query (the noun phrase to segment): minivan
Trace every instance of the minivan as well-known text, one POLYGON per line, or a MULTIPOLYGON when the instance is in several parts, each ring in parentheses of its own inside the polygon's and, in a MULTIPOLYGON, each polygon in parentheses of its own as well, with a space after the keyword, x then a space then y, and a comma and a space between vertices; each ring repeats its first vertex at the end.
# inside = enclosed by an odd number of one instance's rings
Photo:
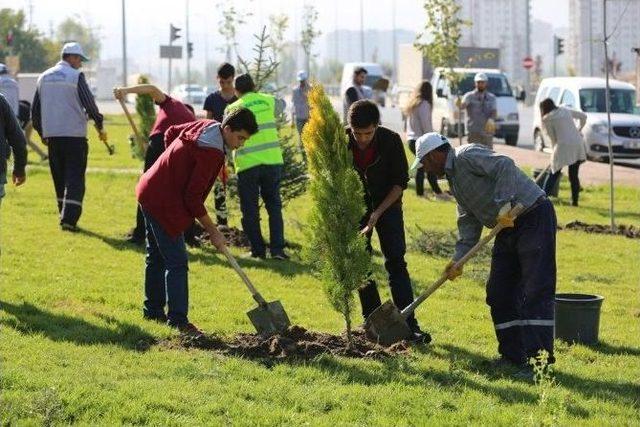
MULTIPOLYGON (((543 79, 539 87, 535 98, 533 124, 533 135, 535 148, 540 151, 551 146, 545 139, 545 135, 542 128, 539 103, 546 98, 552 99, 556 105, 561 105, 568 108, 581 110, 587 114, 587 122, 582 132, 588 158, 595 160, 608 160, 608 130, 606 110, 605 93, 606 82, 604 78, 584 77, 559 77, 543 79)), ((611 138, 614 157, 618 159, 624 158, 631 159, 640 158, 640 112, 636 104, 636 91, 632 84, 616 80, 610 80, 610 104, 612 133, 611 138)))
MULTIPOLYGON (((496 96, 497 118, 495 119, 496 129, 495 137, 504 139, 506 144, 515 146, 518 140, 519 126, 519 118, 517 100, 510 85, 506 74, 497 69, 454 68, 453 72, 462 76, 456 93, 452 93, 451 86, 445 68, 436 68, 433 73, 431 83, 435 92, 433 100, 433 112, 432 117, 434 129, 438 130, 441 134, 451 137, 458 136, 457 131, 459 124, 463 135, 465 134, 466 112, 462 110, 460 120, 458 120, 459 110, 454 103, 459 93, 460 97, 475 88, 474 78, 477 73, 482 72, 488 75, 488 91, 496 96)), ((522 99, 520 94, 517 99, 522 99)))

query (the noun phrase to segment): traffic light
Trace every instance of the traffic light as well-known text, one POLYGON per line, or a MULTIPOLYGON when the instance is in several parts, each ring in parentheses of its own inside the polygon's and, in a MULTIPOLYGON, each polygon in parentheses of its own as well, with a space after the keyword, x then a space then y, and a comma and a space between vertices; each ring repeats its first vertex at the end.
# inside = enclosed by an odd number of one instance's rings
POLYGON ((564 53, 564 39, 554 36, 555 40, 555 54, 556 56, 560 55, 564 53))
POLYGON ((181 37, 179 33, 181 30, 181 28, 174 27, 171 23, 170 25, 170 42, 172 42, 180 38, 181 37))
POLYGON ((187 48, 188 58, 193 58, 193 44, 192 42, 188 42, 187 44, 187 48))

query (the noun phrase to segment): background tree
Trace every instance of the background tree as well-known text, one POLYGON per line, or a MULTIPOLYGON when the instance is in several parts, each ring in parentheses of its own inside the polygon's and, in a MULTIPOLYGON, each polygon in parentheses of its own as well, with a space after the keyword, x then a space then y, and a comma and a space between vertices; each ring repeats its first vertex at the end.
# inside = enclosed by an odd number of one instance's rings
MULTIPOLYGON (((281 195, 283 204, 305 193, 307 187, 308 179, 305 164, 291 128, 291 122, 283 110, 276 118, 276 123, 278 130, 283 157, 283 170, 281 184, 281 195)), ((261 33, 254 35, 257 44, 253 47, 254 57, 249 61, 238 56, 238 61, 243 71, 251 75, 256 86, 256 92, 265 91, 267 83, 272 82, 279 64, 273 56, 270 46, 270 38, 264 26, 261 33)), ((233 198, 237 193, 237 177, 232 177, 228 184, 229 193, 233 198)), ((273 95, 280 99, 283 95, 280 89, 276 88, 273 95)))
MULTIPOLYGON (((285 33, 289 26, 289 17, 285 14, 269 15, 269 26, 270 30, 269 47, 271 49, 274 61, 280 63, 282 55, 286 46, 286 43, 284 38, 285 33)), ((277 67, 274 73, 274 78, 276 86, 280 86, 279 69, 281 67, 277 67)))
POLYGON ((56 38, 61 47, 65 42, 74 41, 79 42, 85 53, 92 61, 96 61, 100 57, 101 41, 97 29, 85 24, 78 15, 74 15, 65 19, 59 25, 56 31, 56 38))
POLYGON ((316 28, 318 13, 314 6, 309 4, 305 4, 302 19, 301 41, 301 45, 305 54, 305 64, 306 70, 309 74, 311 71, 311 62, 313 45, 316 39, 321 35, 321 31, 316 28))
MULTIPOLYGON (((460 18, 459 13, 461 6, 454 0, 424 0, 423 7, 426 13, 426 20, 423 32, 417 34, 414 44, 430 62, 435 67, 445 68, 445 74, 450 84, 452 93, 456 93, 460 96, 458 85, 462 76, 452 70, 457 64, 459 55, 458 50, 463 25, 470 25, 470 23, 460 18)), ((460 139, 460 145, 462 141, 461 122, 458 122, 458 128, 457 132, 460 139)))
POLYGON ((242 25, 246 23, 246 18, 252 16, 252 13, 239 10, 231 3, 218 3, 217 8, 222 10, 222 17, 218 24, 218 32, 225 38, 225 46, 219 49, 225 53, 226 59, 227 62, 231 63, 234 56, 237 56, 237 32, 242 25))
POLYGON ((362 183, 352 165, 352 156, 347 147, 347 141, 343 126, 321 84, 315 84, 310 91, 309 98, 311 110, 310 118, 304 129, 302 138, 307 155, 311 179, 310 190, 313 203, 309 224, 312 250, 324 284, 325 290, 332 307, 342 315, 345 321, 349 346, 352 346, 351 317, 353 310, 353 293, 366 279, 370 266, 370 256, 366 249, 365 237, 359 233, 360 221, 365 212, 364 197, 362 183))
POLYGON ((37 30, 25 28, 25 16, 23 10, 15 11, 11 9, 0 9, 0 62, 6 62, 6 57, 12 55, 17 55, 20 59, 20 71, 25 72, 38 72, 42 71, 51 65, 47 58, 47 51, 43 43, 43 37, 37 30), (11 47, 6 44, 6 38, 11 30, 13 37, 11 47))

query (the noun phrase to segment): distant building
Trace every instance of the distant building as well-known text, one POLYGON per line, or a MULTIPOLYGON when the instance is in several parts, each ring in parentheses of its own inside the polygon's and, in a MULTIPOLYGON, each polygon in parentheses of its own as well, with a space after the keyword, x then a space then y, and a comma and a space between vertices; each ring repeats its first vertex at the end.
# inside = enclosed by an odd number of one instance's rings
POLYGON ((460 17, 471 22, 472 26, 463 28, 460 45, 465 46, 495 48, 500 48, 501 68, 516 82, 523 83, 526 78, 526 71, 522 66, 522 61, 527 55, 527 22, 530 18, 529 0, 456 0, 461 7, 460 17))
MULTIPOLYGON (((577 75, 592 76, 602 76, 604 72, 603 19, 603 0, 569 0, 569 35, 566 45, 567 61, 575 70, 577 75)), ((613 32, 609 42, 609 54, 612 61, 611 68, 615 75, 627 74, 635 71, 636 55, 630 48, 640 47, 640 0, 607 0, 607 29, 609 33, 613 32)))

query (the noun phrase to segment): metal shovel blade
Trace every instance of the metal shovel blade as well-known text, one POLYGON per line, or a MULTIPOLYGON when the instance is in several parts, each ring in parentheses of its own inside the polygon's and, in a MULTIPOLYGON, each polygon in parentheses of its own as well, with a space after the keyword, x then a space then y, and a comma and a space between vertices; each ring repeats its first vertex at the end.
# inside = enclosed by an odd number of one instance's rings
POLYGON ((368 337, 385 346, 388 346, 402 340, 410 337, 411 331, 404 317, 392 301, 388 300, 370 314, 366 320, 364 327, 368 337))
POLYGON ((248 317, 260 335, 271 335, 284 332, 290 327, 290 321, 280 301, 274 301, 263 304, 247 312, 248 317))

